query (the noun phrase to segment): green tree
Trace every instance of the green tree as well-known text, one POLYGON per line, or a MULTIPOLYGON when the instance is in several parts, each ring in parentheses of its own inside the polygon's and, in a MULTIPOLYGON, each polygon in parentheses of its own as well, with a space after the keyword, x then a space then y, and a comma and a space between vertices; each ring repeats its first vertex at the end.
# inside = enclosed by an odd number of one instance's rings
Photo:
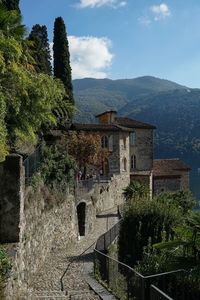
POLYGON ((138 199, 144 197, 149 197, 149 194, 148 187, 141 183, 137 181, 133 181, 125 188, 123 193, 126 199, 127 200, 131 200, 138 199))
POLYGON ((152 200, 139 198, 132 201, 128 201, 125 207, 124 216, 121 224, 119 238, 119 256, 120 260, 129 265, 134 266, 138 260, 141 260, 143 255, 143 248, 150 244, 150 246, 156 243, 163 241, 167 241, 173 239, 174 235, 174 226, 180 223, 182 219, 181 209, 180 211, 175 205, 168 205, 168 203, 162 203, 155 199, 152 200))
POLYGON ((37 24, 32 27, 32 30, 28 38, 29 41, 32 41, 31 50, 32 48, 32 55, 35 61, 34 67, 37 72, 45 73, 49 75, 51 75, 52 71, 51 64, 51 58, 49 46, 47 30, 46 26, 42 26, 38 24, 37 24))
POLYGON ((30 62, 31 58, 26 41, 24 41, 24 28, 21 24, 20 16, 13 11, 8 11, 0 4, 0 160, 3 160, 7 152, 13 149, 26 153, 30 147, 37 143, 37 137, 42 128, 46 128, 56 125, 57 121, 54 111, 63 108, 67 111, 71 108, 68 102, 63 100, 66 94, 64 87, 61 81, 45 74, 38 74, 34 69, 30 62))
POLYGON ((60 17, 59 17, 55 19, 54 28, 53 50, 54 56, 54 76, 60 79, 63 83, 65 87, 66 91, 69 96, 69 100, 73 105, 74 103, 73 91, 72 82, 71 72, 70 61, 70 57, 69 48, 66 30, 65 24, 62 18, 60 17))
POLYGON ((18 12, 19 13, 20 13, 19 2, 19 0, 3 0, 2 2, 6 8, 6 9, 10 11, 10 10, 14 10, 18 12))
POLYGON ((187 190, 181 190, 181 191, 166 193, 162 193, 162 194, 158 196, 158 201, 165 203, 176 205, 177 207, 181 209, 183 214, 186 214, 191 211, 194 206, 196 202, 196 201, 191 191, 187 190))
POLYGON ((5 9, 4 5, 0 2, 0 33, 7 37, 12 37, 19 41, 19 40, 22 41, 22 39, 25 33, 25 26, 21 24, 22 18, 20 14, 16 13, 16 11, 9 11, 5 9))

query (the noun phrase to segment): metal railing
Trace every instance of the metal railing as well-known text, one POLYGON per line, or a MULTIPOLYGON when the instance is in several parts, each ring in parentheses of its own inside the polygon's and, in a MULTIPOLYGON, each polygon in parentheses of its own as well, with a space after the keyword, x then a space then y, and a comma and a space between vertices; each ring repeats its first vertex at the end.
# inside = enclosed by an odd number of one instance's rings
POLYGON ((108 248, 111 244, 116 238, 119 234, 121 220, 112 227, 105 233, 101 235, 98 239, 96 243, 96 245, 95 249, 99 251, 104 253, 108 248))
POLYGON ((94 252, 94 270, 96 278, 104 283, 113 293, 118 298, 124 300, 130 299, 139 300, 174 300, 172 299, 181 300, 193 300, 200 299, 200 292, 189 289, 187 285, 184 285, 182 278, 184 278, 186 271, 181 269, 163 273, 146 276, 144 276, 133 269, 129 266, 111 257, 106 254, 109 246, 117 237, 119 233, 121 220, 115 225, 98 239, 96 245, 94 252))
POLYGON ((37 171, 41 161, 41 148, 42 147, 38 146, 33 153, 26 158, 24 159, 23 164, 25 168, 25 184, 27 185, 30 181, 31 178, 36 171, 37 171))
POLYGON ((166 294, 155 286, 153 285, 151 285, 150 290, 150 300, 174 300, 166 294))

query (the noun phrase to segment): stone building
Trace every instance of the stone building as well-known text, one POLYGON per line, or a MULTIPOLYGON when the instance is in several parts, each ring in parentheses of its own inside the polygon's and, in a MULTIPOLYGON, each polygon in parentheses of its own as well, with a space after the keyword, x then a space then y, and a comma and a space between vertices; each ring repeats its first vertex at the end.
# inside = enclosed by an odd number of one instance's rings
POLYGON ((177 158, 173 159, 162 159, 154 160, 153 165, 153 188, 154 194, 161 194, 159 193, 170 191, 185 190, 189 188, 189 171, 191 170, 189 166, 187 166, 184 162, 177 158))
POLYGON ((112 110, 101 113, 96 116, 96 124, 86 124, 74 123, 71 128, 72 130, 97 133, 101 136, 102 147, 109 149, 109 156, 108 160, 102 163, 103 175, 110 176, 120 174, 124 176, 129 176, 130 180, 135 180, 148 185, 151 194, 158 194, 164 191, 172 191, 189 188, 189 174, 190 168, 178 159, 164 160, 153 160, 153 132, 156 128, 156 126, 124 117, 118 117, 116 111, 112 110))

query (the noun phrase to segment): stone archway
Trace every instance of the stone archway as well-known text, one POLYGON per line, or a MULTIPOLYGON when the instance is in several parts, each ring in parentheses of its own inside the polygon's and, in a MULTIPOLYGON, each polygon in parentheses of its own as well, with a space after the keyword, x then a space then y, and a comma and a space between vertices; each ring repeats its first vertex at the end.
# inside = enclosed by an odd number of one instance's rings
POLYGON ((84 202, 80 202, 77 207, 77 211, 78 223, 78 227, 79 235, 80 237, 85 236, 86 214, 86 203, 84 202))

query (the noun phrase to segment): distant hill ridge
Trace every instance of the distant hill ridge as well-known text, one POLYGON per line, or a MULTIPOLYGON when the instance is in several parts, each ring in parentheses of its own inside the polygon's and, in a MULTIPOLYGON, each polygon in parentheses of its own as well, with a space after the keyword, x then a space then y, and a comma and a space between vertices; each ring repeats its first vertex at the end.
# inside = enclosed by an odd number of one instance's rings
POLYGON ((74 80, 73 82, 76 104, 79 110, 79 113, 77 113, 75 119, 81 121, 87 121, 94 122, 94 115, 95 115, 109 109, 113 109, 120 110, 129 103, 134 102, 138 97, 150 95, 154 95, 155 93, 171 91, 172 90, 185 90, 189 88, 178 84, 168 80, 160 79, 155 77, 149 76, 145 76, 132 79, 120 79, 116 80, 106 79, 97 79, 89 78, 74 80))

